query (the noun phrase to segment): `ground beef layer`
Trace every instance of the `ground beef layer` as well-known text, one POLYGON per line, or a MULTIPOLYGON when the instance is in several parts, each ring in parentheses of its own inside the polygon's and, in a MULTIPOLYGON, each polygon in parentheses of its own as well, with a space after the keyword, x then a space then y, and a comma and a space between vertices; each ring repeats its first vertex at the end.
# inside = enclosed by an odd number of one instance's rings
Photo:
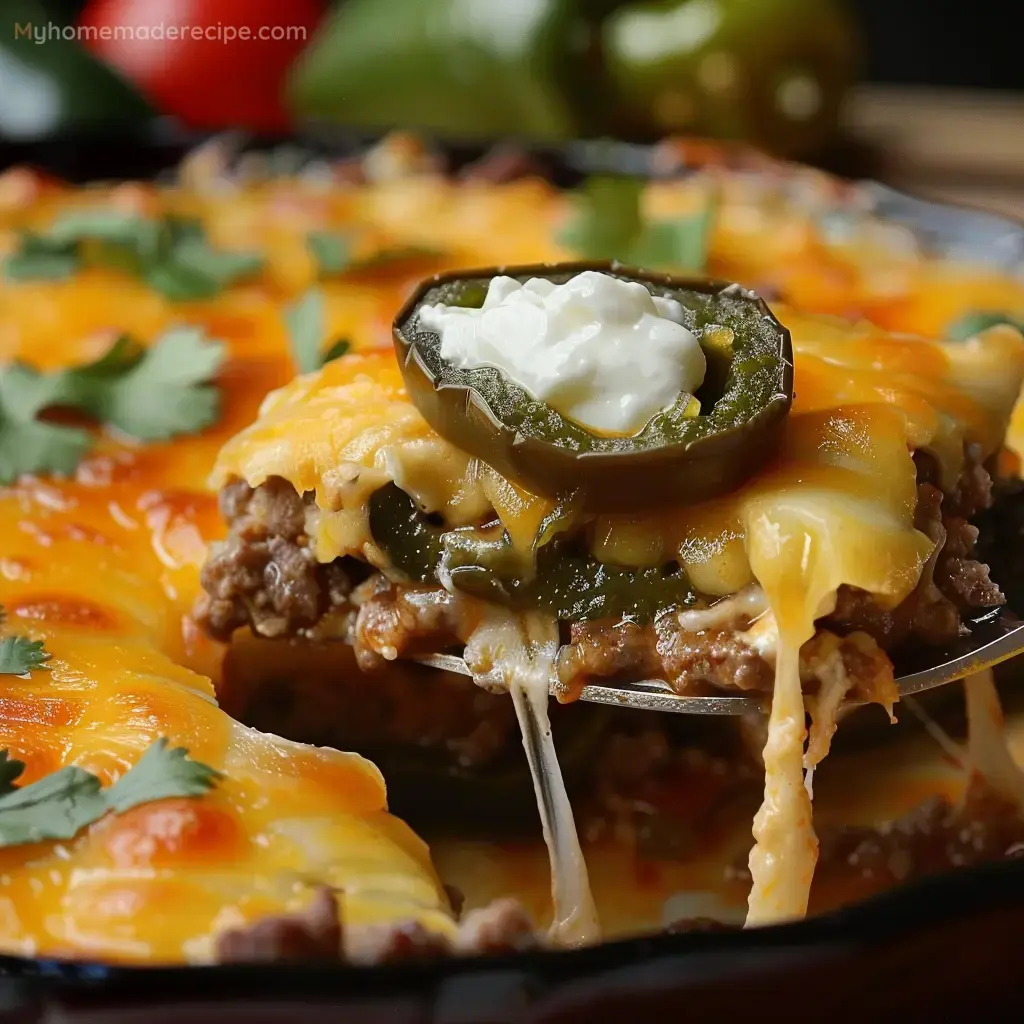
POLYGON ((541 940, 529 916, 519 903, 511 899, 500 899, 483 908, 469 911, 461 920, 453 940, 431 932, 415 921, 393 923, 355 928, 345 928, 338 909, 338 899, 329 887, 320 887, 307 910, 299 914, 268 916, 243 927, 227 930, 219 935, 215 947, 215 959, 221 963, 278 963, 288 961, 344 962, 361 965, 377 965, 447 955, 474 955, 519 952, 539 947, 541 940))
MULTIPOLYGON (((239 480, 227 484, 220 495, 221 511, 230 528, 226 540, 214 545, 201 577, 205 595, 198 610, 199 621, 212 636, 225 639, 244 625, 260 636, 342 639, 352 645, 360 668, 369 671, 417 651, 437 651, 458 643, 455 601, 443 588, 397 585, 352 558, 318 564, 305 533, 307 503, 284 480, 273 478, 254 490, 239 480)), ((806 682, 813 689, 823 648, 835 648, 858 699, 875 700, 892 679, 888 659, 881 653, 909 645, 942 645, 965 633, 964 619, 1004 602, 1004 597, 974 553, 979 531, 969 520, 992 505, 992 482, 975 446, 967 446, 964 472, 954 492, 945 495, 938 487, 935 461, 919 452, 916 527, 936 542, 935 551, 913 593, 896 608, 884 609, 867 592, 841 587, 835 610, 801 658, 806 682), (821 639, 823 632, 839 640, 821 639)), ((591 679, 665 678, 680 694, 699 694, 721 690, 769 692, 773 677, 772 667, 742 635, 743 622, 729 622, 697 632, 684 630, 675 614, 667 614, 651 625, 605 620, 574 624, 559 660, 559 677, 568 697, 591 679)))

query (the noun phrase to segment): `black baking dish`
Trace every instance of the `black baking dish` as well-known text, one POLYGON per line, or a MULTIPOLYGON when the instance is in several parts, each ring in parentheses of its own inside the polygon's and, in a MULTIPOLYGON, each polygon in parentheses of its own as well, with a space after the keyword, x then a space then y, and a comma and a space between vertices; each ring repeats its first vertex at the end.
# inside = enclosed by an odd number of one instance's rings
MULTIPOLYGON (((697 932, 610 942, 588 950, 466 960, 446 959, 371 968, 301 965, 140 968, 0 956, 0 1023, 172 1021, 328 1021, 477 1024, 529 1021, 572 1024, 642 1015, 651 1020, 734 1020, 755 1013, 769 1020, 797 1014, 804 1020, 995 1019, 1009 1015, 1020 994, 1020 936, 1024 928, 1024 858, 949 873, 884 893, 860 904, 794 924, 745 931, 697 932)), ((911 229, 933 253, 990 262, 1024 276, 1024 228, 997 216, 914 199, 872 182, 843 186, 833 214, 841 218, 847 208, 871 212, 911 229)), ((162 135, 136 140, 52 140, 24 145, 0 144, 0 167, 23 162, 72 181, 146 177, 166 171, 198 140, 162 135)), ((656 150, 613 143, 589 143, 532 152, 534 163, 559 184, 571 185, 590 172, 657 173, 656 150)), ((356 153, 366 140, 304 141, 296 152, 342 156, 356 153)), ((438 147, 454 171, 484 155, 478 147, 438 147)), ((756 164, 751 172, 785 176, 785 166, 756 164)))

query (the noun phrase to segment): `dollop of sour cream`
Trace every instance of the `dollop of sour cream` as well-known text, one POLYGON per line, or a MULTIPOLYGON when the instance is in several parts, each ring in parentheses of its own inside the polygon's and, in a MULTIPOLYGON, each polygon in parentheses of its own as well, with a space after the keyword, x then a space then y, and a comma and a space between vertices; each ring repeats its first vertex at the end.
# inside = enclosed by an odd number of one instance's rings
POLYGON ((704 380, 707 362, 695 336, 682 325, 682 307, 677 300, 652 296, 644 284, 622 280, 596 271, 584 271, 561 285, 537 277, 521 283, 506 275, 492 278, 482 308, 467 308, 438 304, 422 306, 418 315, 421 328, 439 333, 441 357, 458 368, 495 367, 536 399, 595 432, 625 435, 637 434, 654 415, 672 406, 681 392, 693 393, 704 380))

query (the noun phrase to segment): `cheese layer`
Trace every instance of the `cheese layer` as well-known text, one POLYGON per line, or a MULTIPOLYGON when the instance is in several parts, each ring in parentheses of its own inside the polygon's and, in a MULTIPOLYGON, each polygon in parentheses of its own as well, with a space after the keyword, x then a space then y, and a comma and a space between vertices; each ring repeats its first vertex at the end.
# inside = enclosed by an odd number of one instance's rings
MULTIPOLYGON (((592 520, 594 554, 612 564, 645 565, 680 559, 699 590, 712 595, 729 594, 756 577, 777 606, 780 625, 818 613, 841 583, 860 587, 895 605, 914 588, 932 543, 913 526, 917 490, 913 450, 932 450, 950 487, 959 476, 965 443, 979 444, 985 456, 999 449, 1024 371, 1024 341, 1013 327, 997 327, 963 343, 934 342, 779 309, 794 335, 796 399, 779 456, 737 492, 708 503, 649 516, 599 516, 592 520)), ((519 546, 527 547, 553 501, 531 495, 473 462, 429 428, 403 391, 398 368, 389 354, 345 358, 268 396, 255 423, 229 442, 219 456, 211 482, 217 487, 236 475, 255 487, 273 475, 285 478, 299 491, 316 494, 312 531, 319 560, 354 554, 387 569, 370 536, 365 502, 373 491, 392 479, 452 526, 478 521, 492 505, 519 546)))

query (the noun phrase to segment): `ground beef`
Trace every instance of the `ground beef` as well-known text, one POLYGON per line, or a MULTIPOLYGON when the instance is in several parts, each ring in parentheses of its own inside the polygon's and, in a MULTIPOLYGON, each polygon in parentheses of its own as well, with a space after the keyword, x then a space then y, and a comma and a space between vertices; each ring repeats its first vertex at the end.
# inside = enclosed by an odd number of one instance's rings
POLYGON ((541 939, 529 916, 519 903, 512 899, 499 899, 484 908, 469 911, 461 921, 453 940, 430 931, 417 921, 408 921, 344 928, 340 916, 335 891, 325 886, 317 888, 309 908, 298 914, 268 916, 245 926, 224 931, 216 938, 215 958, 218 963, 266 963, 286 961, 330 961, 364 965, 374 965, 449 955, 483 955, 525 951, 541 946, 541 939))
MULTIPOLYGON (((846 890, 852 882, 861 898, 917 879, 963 867, 1019 856, 1024 842, 1024 817, 1016 804, 996 794, 981 777, 974 776, 961 803, 955 803, 943 796, 931 796, 898 819, 875 826, 840 826, 820 829, 819 854, 814 885, 826 887, 837 881, 846 890)), ((751 882, 746 853, 728 869, 729 878, 743 884, 751 882)))
POLYGON ((218 639, 228 639, 235 629, 248 624, 258 636, 275 637, 297 635, 319 623, 328 613, 355 616, 349 599, 354 584, 366 577, 368 570, 353 559, 340 559, 324 565, 317 561, 305 533, 306 501, 282 478, 272 478, 254 490, 238 479, 227 484, 220 493, 220 511, 230 527, 227 539, 213 544, 200 578, 205 593, 196 610, 196 618, 206 631, 218 639))
POLYGON ((310 907, 300 914, 271 916, 242 927, 226 930, 217 937, 214 956, 221 963, 299 961, 319 960, 337 961, 342 949, 342 928, 335 895, 331 888, 324 886, 317 889, 310 907))
POLYGON ((866 591, 844 586, 838 591, 836 607, 827 625, 841 631, 859 630, 870 634, 884 649, 891 650, 905 644, 945 645, 964 633, 963 619, 986 609, 1006 603, 1001 589, 990 579, 988 566, 977 559, 975 550, 979 530, 967 520, 992 506, 992 482, 977 445, 967 444, 963 472, 953 492, 945 497, 937 485, 939 474, 937 462, 925 452, 914 453, 918 472, 918 499, 915 514, 915 527, 936 543, 936 549, 913 593, 893 609, 884 609, 866 591))
POLYGON ((366 671, 378 668, 384 663, 420 650, 433 653, 458 642, 457 633, 458 625, 454 598, 444 588, 398 586, 377 573, 352 594, 353 603, 358 607, 358 614, 350 637, 360 668, 366 671))
POLYGON ((217 687, 217 699, 225 712, 248 726, 314 745, 357 750, 385 763, 394 748, 414 751, 428 760, 436 760, 437 768, 470 768, 492 763, 518 741, 519 730, 512 702, 474 686, 468 678, 425 668, 408 661, 389 662, 371 675, 357 671, 352 651, 337 644, 292 643, 240 636, 228 651, 217 687))
MULTIPOLYGON (((360 668, 371 671, 417 651, 434 652, 459 643, 455 601, 442 587, 399 586, 347 559, 318 566, 304 534, 306 504, 285 481, 275 478, 254 490, 237 481, 226 486, 221 497, 222 512, 231 526, 227 540, 213 547, 202 577, 207 596, 199 612, 201 623, 219 637, 248 622, 262 636, 343 637, 353 646, 360 668)), ((938 464, 924 452, 915 454, 919 482, 915 525, 937 545, 913 593, 896 608, 882 608, 871 594, 848 586, 839 589, 835 611, 822 623, 827 633, 868 635, 887 652, 911 644, 942 645, 964 633, 963 619, 1005 601, 1002 593, 974 553, 979 531, 967 519, 992 504, 992 483, 976 445, 967 445, 962 476, 952 493, 945 497, 937 486, 938 464)), ((773 668, 738 633, 744 622, 696 632, 682 630, 675 614, 665 614, 654 625, 608 620, 573 624, 558 663, 559 680, 570 697, 590 679, 664 677, 679 694, 698 694, 721 689, 766 692, 772 688, 773 668)), ((877 676, 878 659, 858 640, 842 653, 856 688, 877 676)))
POLYGON ((576 692, 588 679, 627 676, 631 678, 664 678, 680 693, 698 694, 706 691, 707 686, 756 690, 769 690, 773 676, 771 668, 754 649, 745 644, 733 630, 708 630, 697 633, 683 631, 675 615, 665 615, 657 625, 640 626, 634 622, 611 619, 572 624, 569 643, 560 651, 558 663, 559 681, 568 693, 576 692))
POLYGON ((943 796, 930 797, 901 818, 876 828, 848 826, 821 833, 819 871, 824 875, 835 873, 847 878, 851 871, 863 881, 886 888, 917 878, 1012 855, 1024 840, 1024 818, 1016 804, 998 795, 979 777, 974 777, 962 804, 955 804, 943 796))

